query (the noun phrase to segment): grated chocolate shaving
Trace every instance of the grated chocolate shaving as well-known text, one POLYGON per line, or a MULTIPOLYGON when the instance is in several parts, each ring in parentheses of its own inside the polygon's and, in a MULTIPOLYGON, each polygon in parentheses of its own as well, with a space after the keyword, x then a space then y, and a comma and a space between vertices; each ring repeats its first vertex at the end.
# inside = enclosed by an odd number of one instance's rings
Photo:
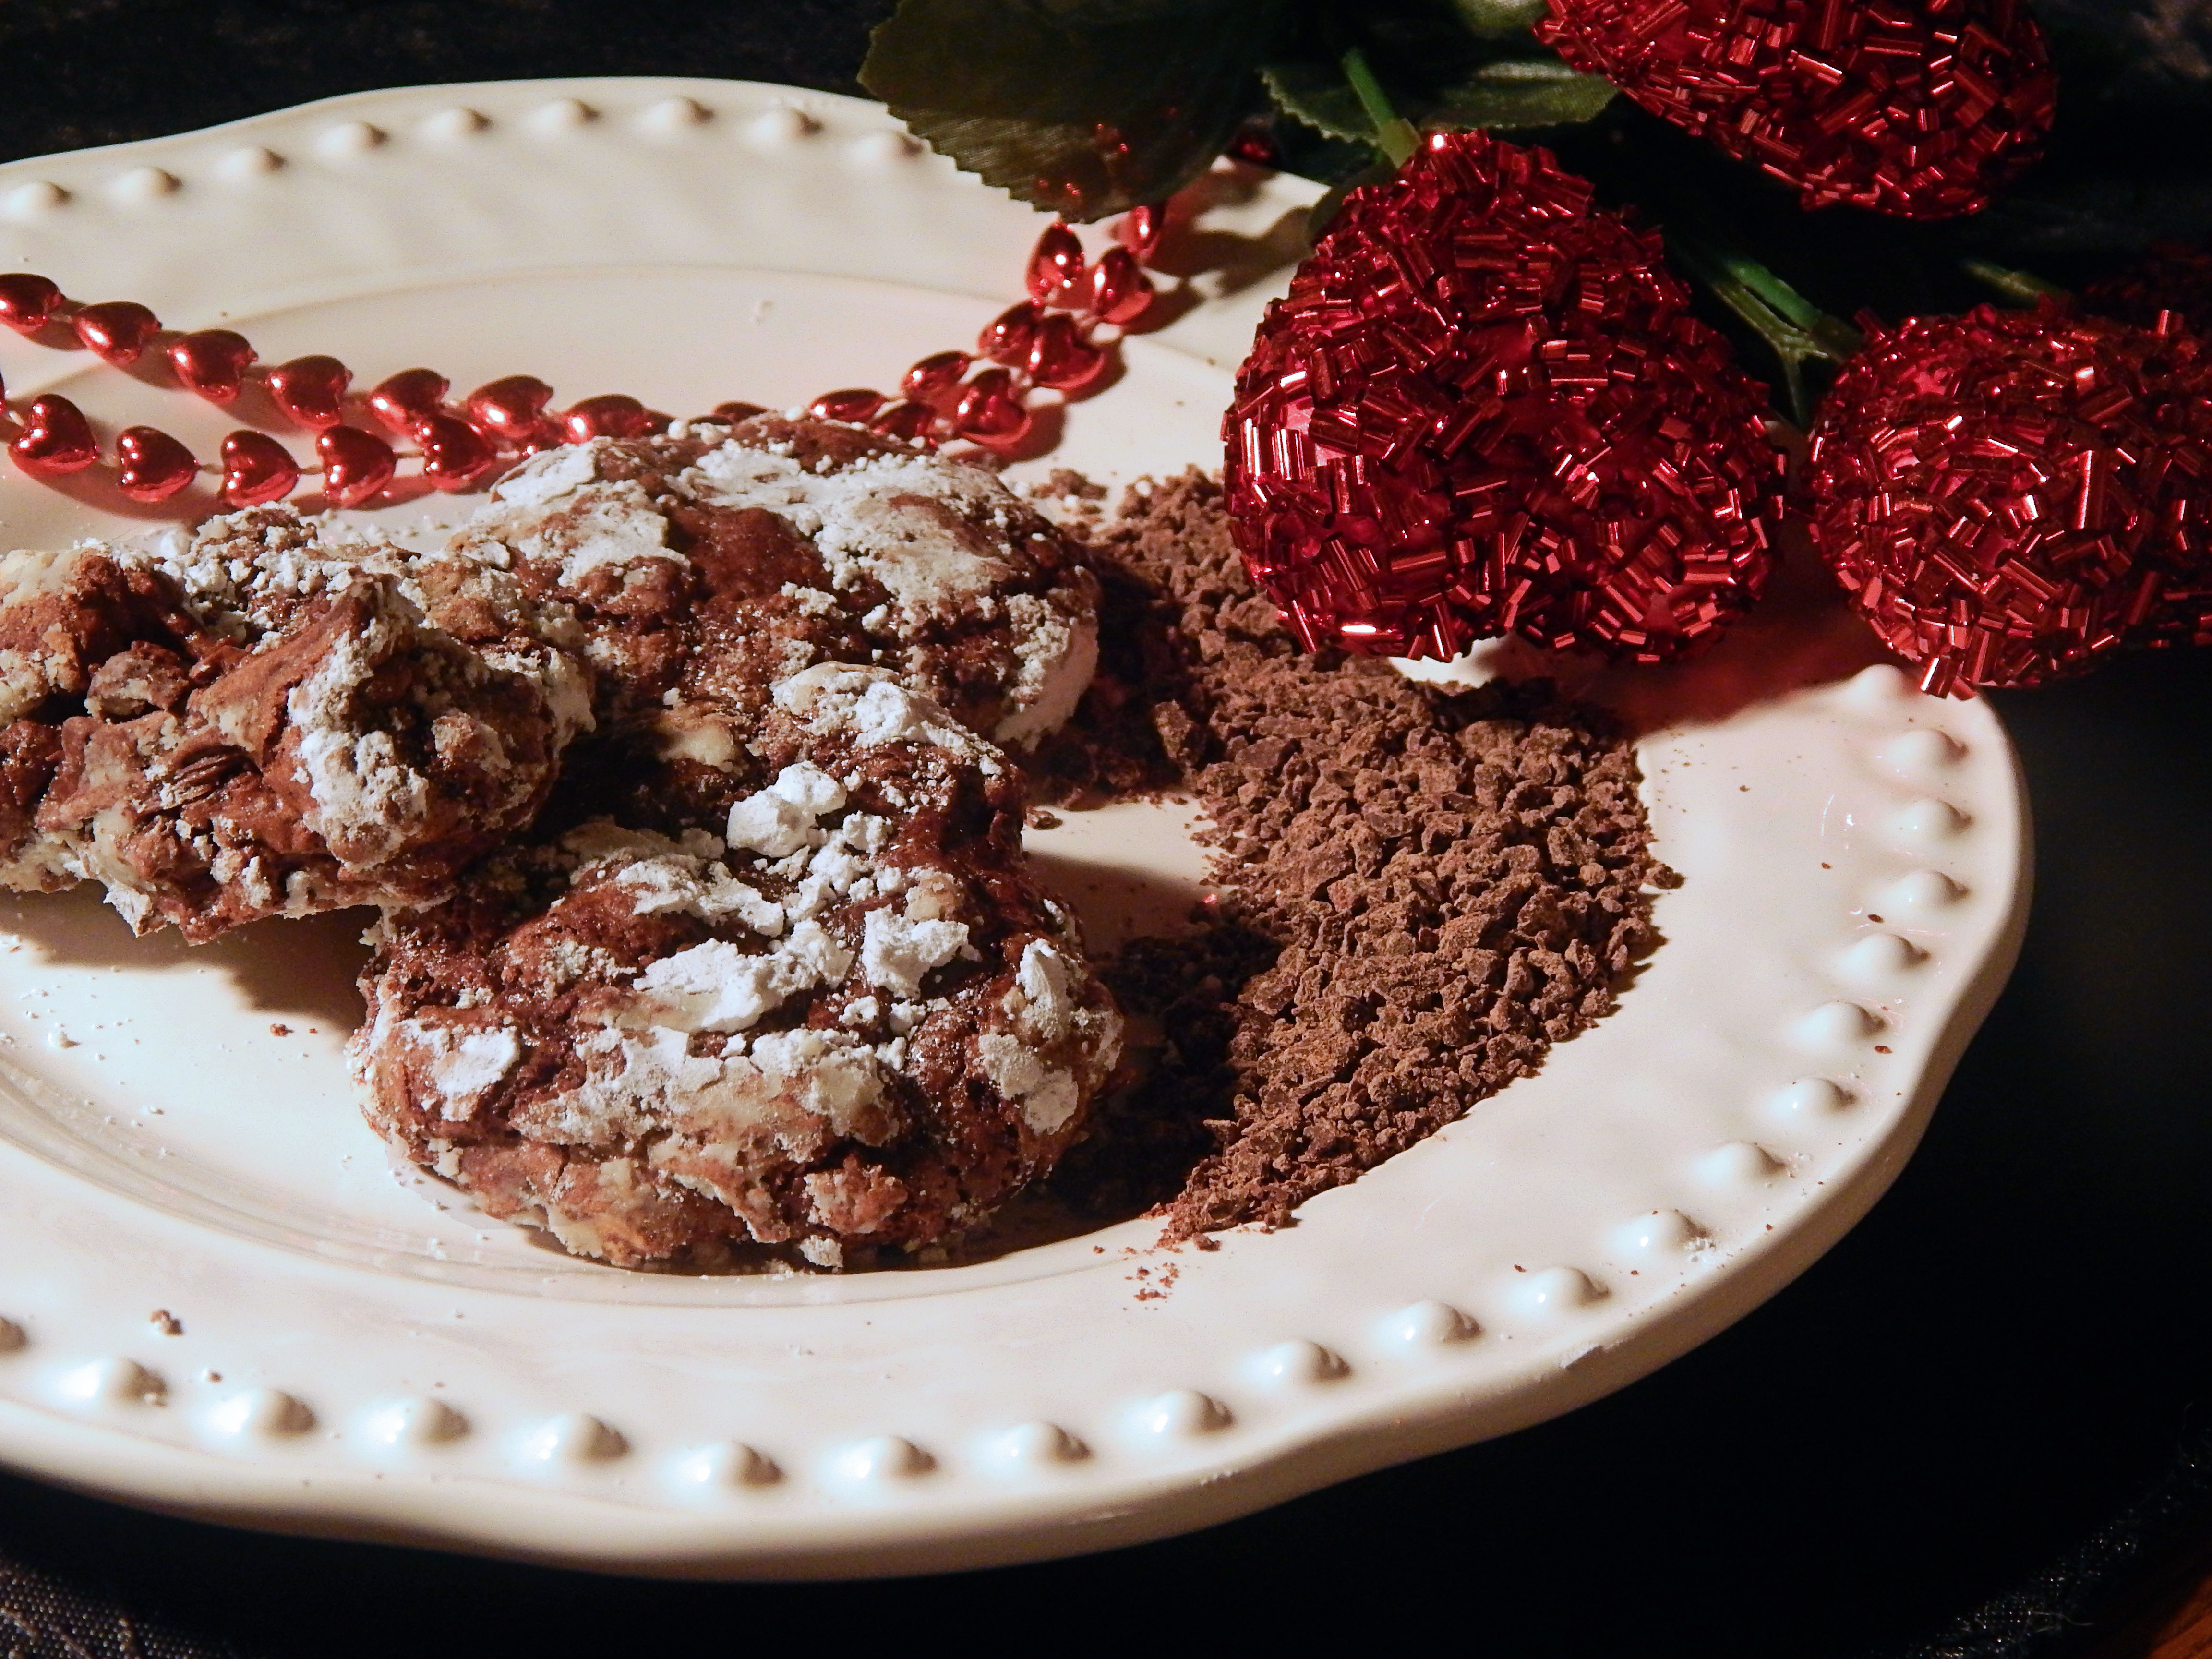
POLYGON ((1073 726, 1031 763, 1036 795, 1068 807, 1148 793, 1186 792, 1203 805, 1219 897, 1191 933, 1132 941, 1106 971, 1127 1011, 1158 1020, 1164 1042, 1148 1073, 1098 1113, 1051 1183, 1058 1199, 1097 1217, 1150 1208, 1175 1241, 1246 1223, 1279 1227, 1305 1199, 1346 1182, 1450 1123, 1612 1008, 1617 976, 1653 943, 1648 888, 1676 879, 1651 856, 1632 744, 1601 712, 1563 702, 1542 684, 1447 692, 1409 682, 1382 662, 1299 650, 1248 579, 1229 540, 1218 484, 1195 471, 1127 495, 1112 520, 1078 518, 1103 581, 1101 670, 1073 726))

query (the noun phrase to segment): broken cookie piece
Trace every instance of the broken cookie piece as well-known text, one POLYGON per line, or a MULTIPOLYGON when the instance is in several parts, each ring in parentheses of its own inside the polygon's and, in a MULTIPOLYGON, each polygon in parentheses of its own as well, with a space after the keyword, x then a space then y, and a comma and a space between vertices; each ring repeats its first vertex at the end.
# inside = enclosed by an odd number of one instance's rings
POLYGON ((532 821, 551 788, 563 749, 591 717, 589 674, 574 617, 495 569, 450 556, 425 562, 380 542, 335 542, 286 508, 264 508, 215 520, 154 550, 92 544, 57 553, 12 553, 0 570, 0 882, 33 890, 97 879, 137 931, 172 924, 197 943, 247 921, 366 903, 419 904, 442 897, 460 870, 532 821))

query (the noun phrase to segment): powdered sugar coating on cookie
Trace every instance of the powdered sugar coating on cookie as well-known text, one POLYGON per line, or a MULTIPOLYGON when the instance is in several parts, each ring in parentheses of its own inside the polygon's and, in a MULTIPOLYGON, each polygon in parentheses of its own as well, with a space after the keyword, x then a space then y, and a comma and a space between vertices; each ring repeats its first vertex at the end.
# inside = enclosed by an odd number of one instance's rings
MULTIPOLYGON (((521 572, 543 589, 579 605, 592 625, 594 660, 642 707, 676 690, 684 657, 715 653, 715 641, 688 635, 695 613, 769 611, 781 621, 785 649, 769 671, 776 678, 826 659, 885 666, 998 744, 1026 748, 1067 720, 1089 683, 1097 662, 1096 581, 1071 544, 986 469, 917 452, 835 422, 759 416, 732 428, 689 427, 664 438, 593 441, 538 454, 502 481, 455 546, 521 572)), ((687 703, 701 693, 696 682, 678 693, 687 703)))
POLYGON ((96 878, 137 929, 172 923, 198 941, 245 921, 366 902, 420 903, 441 896, 459 868, 530 822, 551 787, 562 748, 591 716, 588 676, 574 617, 525 593, 510 575, 441 558, 427 586, 406 555, 386 544, 337 537, 281 507, 216 519, 145 548, 93 544, 57 553, 15 553, 0 570, 0 805, 9 885, 49 888, 96 878))
POLYGON ((734 804, 720 834, 696 829, 680 840, 601 822, 494 861, 449 906, 387 919, 367 986, 373 1017, 354 1043, 373 1121, 412 1158, 471 1190, 492 1214, 541 1220, 571 1249, 626 1264, 672 1258, 708 1261, 734 1244, 787 1245, 818 1266, 842 1265, 852 1249, 913 1248, 964 1231, 1057 1160, 1118 1061, 1120 1018, 1083 957, 1068 916, 1036 887, 1020 863, 1018 784, 996 750, 881 671, 823 664, 779 684, 756 744, 770 781, 734 804))

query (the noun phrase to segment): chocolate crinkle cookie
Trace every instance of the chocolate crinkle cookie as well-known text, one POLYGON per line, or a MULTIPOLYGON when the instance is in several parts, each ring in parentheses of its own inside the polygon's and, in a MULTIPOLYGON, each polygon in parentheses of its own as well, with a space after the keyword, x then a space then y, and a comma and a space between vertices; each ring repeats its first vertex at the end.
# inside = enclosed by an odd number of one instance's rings
POLYGON ((386 543, 340 540, 283 507, 223 516, 149 549, 93 543, 59 552, 13 552, 0 564, 0 881, 18 890, 48 890, 93 878, 138 932, 171 924, 198 942, 248 921, 365 903, 416 904, 442 897, 460 870, 531 822, 548 796, 568 741, 591 720, 590 680, 574 614, 526 591, 511 574, 459 555, 416 561, 386 543))
POLYGON ((543 1223, 571 1250, 627 1266, 671 1260, 710 1265, 741 1246, 786 1245, 817 1267, 955 1237, 1048 1168, 1078 1135, 1121 1054, 1121 1018, 1085 960, 1070 915, 1037 888, 1020 858, 1020 784, 1003 756, 883 670, 824 664, 777 683, 753 744, 769 782, 735 804, 719 835, 695 828, 677 839, 600 820, 489 862, 447 905, 386 918, 364 985, 371 1014, 352 1047, 374 1123, 409 1158, 470 1191, 490 1214, 543 1223))
POLYGON ((1097 656, 1097 580, 1077 549, 988 470, 908 449, 850 425, 764 415, 731 426, 683 425, 659 437, 594 441, 540 453, 503 480, 453 545, 465 556, 510 568, 532 592, 574 607, 599 674, 603 756, 607 805, 629 820, 668 830, 702 821, 764 782, 747 747, 769 685, 824 660, 882 667, 996 744, 1024 750, 1068 719, 1090 681, 1097 656))

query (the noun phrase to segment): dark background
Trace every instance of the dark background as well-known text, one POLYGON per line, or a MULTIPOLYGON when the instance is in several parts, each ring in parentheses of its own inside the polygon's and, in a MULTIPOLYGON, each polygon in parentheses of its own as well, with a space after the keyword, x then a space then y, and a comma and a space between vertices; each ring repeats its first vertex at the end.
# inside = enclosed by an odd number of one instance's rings
MULTIPOLYGON (((2174 1553, 2212 1535, 2212 1424, 2200 1403, 2212 1376, 2212 1087, 2206 1083, 2212 997, 2212 656, 2134 658, 2082 684, 1996 699, 2025 760, 2039 834, 2035 915, 2019 972, 1964 1063, 1921 1153, 1871 1218, 1804 1279, 1736 1328, 1626 1393, 1534 1431, 1364 1479, 1203 1534, 1077 1562, 929 1580, 787 1589, 635 1583, 393 1550, 274 1539, 153 1517, 0 1477, 0 1651, 27 1656, 562 1654, 668 1646, 962 1641, 1073 1647, 1273 1644, 1286 1634, 1384 1643, 1441 1620, 1453 1645, 1498 1653, 1795 1656, 2075 1653, 2174 1553)), ((679 73, 851 86, 881 0, 611 7, 574 0, 0 0, 0 159, 167 133, 354 89, 428 82, 603 73, 679 73)), ((1932 236, 1824 215, 1795 256, 1810 288, 1870 285, 1901 307, 1951 301, 1947 236, 2070 280, 2159 235, 2212 236, 2212 6, 2196 0, 2045 0, 2075 64, 2053 158, 2027 187, 1978 226, 1932 236)), ((1747 224, 1783 224, 1783 207, 1753 191, 1741 199, 1747 224)))

